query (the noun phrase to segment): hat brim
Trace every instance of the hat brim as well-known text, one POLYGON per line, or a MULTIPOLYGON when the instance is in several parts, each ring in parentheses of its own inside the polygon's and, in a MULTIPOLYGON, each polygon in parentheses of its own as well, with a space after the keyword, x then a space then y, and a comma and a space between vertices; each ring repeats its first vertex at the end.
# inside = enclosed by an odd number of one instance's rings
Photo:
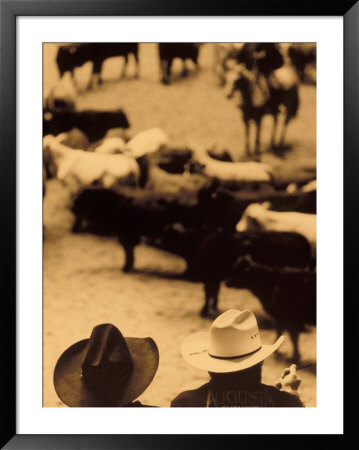
POLYGON ((82 382, 81 373, 81 367, 85 353, 85 349, 88 339, 77 342, 67 349, 60 357, 56 365, 54 372, 54 386, 57 394, 62 401, 67 405, 73 407, 101 407, 112 406, 117 407, 126 405, 130 403, 146 390, 151 382, 157 370, 159 362, 159 356, 158 349, 154 341, 150 338, 140 338, 126 337, 125 339, 133 361, 133 369, 130 377, 124 389, 120 392, 106 392, 106 399, 95 393, 82 382), (110 405, 107 399, 111 399, 110 405))
POLYGON ((191 365, 197 368, 211 372, 218 373, 227 373, 244 370, 259 363, 276 351, 283 342, 285 337, 281 335, 273 345, 264 345, 257 351, 249 355, 233 359, 222 359, 213 357, 207 352, 209 333, 207 332, 198 332, 187 337, 183 342, 181 348, 181 352, 184 359, 191 365))

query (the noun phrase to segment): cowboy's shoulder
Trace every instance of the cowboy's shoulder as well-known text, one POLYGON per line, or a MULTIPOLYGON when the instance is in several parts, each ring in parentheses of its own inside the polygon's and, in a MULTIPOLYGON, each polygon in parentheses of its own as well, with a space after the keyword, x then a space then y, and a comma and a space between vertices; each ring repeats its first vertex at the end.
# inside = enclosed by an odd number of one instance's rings
POLYGON ((206 399, 208 388, 208 382, 198 388, 192 390, 188 390, 181 393, 176 396, 171 402, 171 407, 197 407, 201 405, 205 406, 206 399))
POLYGON ((275 400, 276 406, 281 407, 281 406, 294 407, 303 407, 305 406, 300 399, 298 395, 292 394, 288 392, 278 390, 275 386, 265 385, 266 390, 268 391, 275 400))

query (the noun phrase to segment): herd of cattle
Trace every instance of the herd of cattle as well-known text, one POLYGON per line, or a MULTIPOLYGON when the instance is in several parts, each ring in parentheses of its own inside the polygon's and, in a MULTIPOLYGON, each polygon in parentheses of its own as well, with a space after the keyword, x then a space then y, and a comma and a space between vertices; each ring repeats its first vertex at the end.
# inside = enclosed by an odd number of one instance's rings
MULTIPOLYGON (((316 56, 316 47, 314 43, 270 44, 272 43, 254 44, 217 43, 215 47, 215 69, 221 79, 222 84, 225 80, 225 73, 238 63, 244 62, 248 68, 253 69, 252 57, 255 51, 261 57, 260 52, 265 51, 266 53, 260 62, 267 71, 267 64, 277 69, 281 67, 285 59, 293 65, 302 81, 309 80, 313 81, 316 56)), ((61 78, 67 71, 74 75, 74 70, 89 61, 93 63, 92 75, 89 86, 102 82, 101 74, 104 61, 109 58, 121 56, 125 59, 120 78, 124 76, 129 59, 129 55, 133 54, 136 64, 135 77, 139 77, 139 43, 74 43, 60 46, 58 52, 56 60, 61 78)), ((200 43, 159 43, 158 48, 161 76, 161 81, 165 84, 171 83, 171 68, 175 58, 180 58, 183 63, 182 76, 187 76, 186 60, 191 60, 194 65, 198 66, 200 43)))
MULTIPOLYGON (((58 52, 56 60, 61 78, 68 71, 73 77, 75 69, 89 61, 93 63, 92 75, 88 87, 92 87, 99 83, 103 82, 101 75, 103 64, 105 60, 111 57, 124 57, 124 62, 120 78, 124 76, 126 72, 126 68, 129 61, 129 56, 132 54, 135 60, 135 77, 139 76, 139 43, 79 43, 60 46, 58 52)), ((186 60, 191 60, 195 66, 198 64, 198 57, 200 44, 185 43, 181 44, 173 43, 158 43, 158 50, 162 77, 161 81, 165 84, 169 84, 171 80, 171 70, 174 59, 179 57, 183 63, 182 76, 186 76, 187 72, 186 64, 186 60)))
MULTIPOLYGON (((225 92, 228 98, 232 98, 236 93, 240 96, 240 108, 246 129, 245 140, 247 154, 251 155, 251 147, 254 147, 255 156, 259 159, 261 126, 263 117, 268 114, 274 118, 270 148, 281 152, 285 145, 285 139, 288 123, 296 116, 299 105, 298 87, 301 81, 315 81, 316 53, 316 44, 286 44, 264 43, 226 44, 215 44, 214 69, 218 75, 220 83, 225 84, 225 92), (250 121, 256 125, 256 134, 254 146, 250 142, 250 121)), ((46 99, 48 109, 61 109, 74 108, 74 99, 76 95, 75 70, 88 62, 92 62, 92 73, 88 87, 93 87, 102 82, 101 74, 104 61, 111 57, 122 56, 125 60, 120 77, 123 77, 130 55, 134 55, 136 66, 135 77, 139 77, 139 43, 79 43, 59 46, 56 61, 61 79, 65 82, 65 89, 60 82, 46 99)), ((197 69, 201 43, 158 43, 158 51, 161 79, 164 84, 170 84, 174 59, 179 59, 183 62, 182 76, 186 76, 188 72, 187 63, 189 59, 197 69)))
MULTIPOLYGON (((135 264, 134 249, 142 241, 180 256, 187 262, 185 278, 203 283, 205 299, 201 313, 202 317, 214 317, 218 312, 218 299, 221 283, 225 281, 228 286, 251 290, 274 321, 278 332, 289 331, 293 343, 295 360, 299 360, 298 337, 305 327, 316 323, 316 183, 315 179, 299 180, 277 180, 270 166, 258 161, 233 162, 228 152, 216 152, 203 148, 173 144, 160 128, 145 130, 129 140, 126 130, 130 127, 126 115, 122 110, 109 112, 80 111, 60 103, 45 106, 43 118, 44 194, 47 179, 56 177, 71 191, 74 218, 73 233, 88 232, 100 235, 117 237, 125 252, 124 271, 130 272, 135 264)), ((91 58, 94 63, 94 73, 100 75, 103 61, 114 54, 117 46, 121 46, 125 58, 131 51, 138 62, 138 44, 129 44, 125 53, 123 44, 107 44, 109 48, 103 52, 103 44, 78 44, 59 48, 57 61, 61 75, 65 77, 67 73, 91 58), (102 48, 97 52, 93 49, 97 46, 102 48)), ((159 50, 165 83, 169 82, 172 63, 181 46, 183 59, 188 57, 197 62, 199 45, 162 44, 159 50)), ((245 47, 245 51, 262 62, 263 49, 245 47)), ((244 69, 253 75, 253 60, 244 69)), ((232 67, 226 59, 221 68, 226 71, 226 64, 232 67)), ((270 60, 281 67, 273 55, 270 60)))

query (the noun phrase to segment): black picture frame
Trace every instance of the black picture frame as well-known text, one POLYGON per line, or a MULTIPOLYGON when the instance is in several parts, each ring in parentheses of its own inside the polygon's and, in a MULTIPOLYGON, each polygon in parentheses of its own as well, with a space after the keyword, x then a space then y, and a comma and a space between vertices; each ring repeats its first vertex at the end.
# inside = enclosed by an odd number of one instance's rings
MULTIPOLYGON (((1 428, 1 448, 14 449, 55 449, 59 448, 110 449, 175 449, 207 447, 212 448, 235 445, 249 443, 265 443, 265 439, 278 440, 282 435, 154 435, 17 435, 16 430, 16 278, 16 64, 16 17, 23 16, 197 16, 343 16, 344 20, 344 234, 344 269, 344 292, 356 293, 357 265, 352 262, 357 253, 358 208, 353 194, 358 183, 357 173, 359 153, 355 151, 358 142, 359 124, 359 64, 358 60, 359 44, 359 7, 357 0, 325 1, 303 0, 299 2, 290 2, 282 0, 243 0, 235 2, 224 0, 220 2, 176 0, 89 0, 85 1, 75 0, 0 0, 1 60, 0 71, 0 181, 1 215, 6 220, 1 221, 2 288, 1 313, 1 376, 1 406, 3 410, 1 428)), ((346 343, 353 339, 352 332, 355 328, 356 294, 345 304, 346 343)), ((353 429, 355 416, 347 416, 345 422, 344 435, 329 435, 332 443, 349 435, 353 429)), ((354 350, 347 345, 344 352, 347 367, 354 350)), ((308 435, 297 435, 298 444, 307 442, 308 435)), ((315 436, 310 436, 312 444, 315 436)))

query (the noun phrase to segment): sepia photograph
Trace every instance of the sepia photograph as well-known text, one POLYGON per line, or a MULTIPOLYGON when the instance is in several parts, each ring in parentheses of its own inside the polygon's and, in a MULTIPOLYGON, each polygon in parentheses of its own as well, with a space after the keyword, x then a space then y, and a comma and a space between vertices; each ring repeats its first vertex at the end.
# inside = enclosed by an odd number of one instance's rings
POLYGON ((43 152, 42 156, 43 234, 43 329, 42 406, 46 408, 87 407, 297 407, 316 408, 317 316, 317 136, 317 46, 315 42, 145 42, 44 42, 42 49, 43 85, 43 152))

